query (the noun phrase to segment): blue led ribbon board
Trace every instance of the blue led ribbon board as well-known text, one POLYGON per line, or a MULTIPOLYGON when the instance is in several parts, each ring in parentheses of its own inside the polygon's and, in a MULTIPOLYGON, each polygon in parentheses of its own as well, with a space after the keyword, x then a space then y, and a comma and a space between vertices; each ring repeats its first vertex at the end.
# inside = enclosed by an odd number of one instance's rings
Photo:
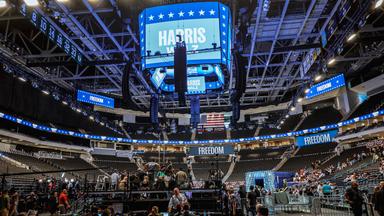
POLYGON ((77 99, 78 101, 96 105, 105 107, 114 109, 114 99, 112 98, 107 97, 80 90, 78 90, 77 93, 77 99))
POLYGON ((300 147, 302 147, 312 145, 329 143, 333 142, 335 137, 337 136, 338 131, 336 130, 332 130, 326 132, 308 135, 306 136, 302 136, 296 137, 296 145, 300 147))
POLYGON ((341 74, 339 75, 338 75, 325 81, 324 81, 312 86, 309 90, 310 91, 306 94, 306 98, 309 99, 320 95, 334 90, 342 87, 345 86, 345 81, 344 76, 345 75, 341 74))
POLYGON ((174 66, 173 54, 175 45, 178 40, 176 35, 181 35, 183 41, 185 41, 187 48, 187 65, 200 64, 224 64, 229 68, 231 45, 231 14, 229 9, 226 5, 215 2, 199 2, 197 3, 192 3, 174 4, 155 7, 145 9, 139 16, 140 29, 140 43, 142 60, 142 69, 169 66, 174 66), (213 44, 217 44, 215 50, 213 44))

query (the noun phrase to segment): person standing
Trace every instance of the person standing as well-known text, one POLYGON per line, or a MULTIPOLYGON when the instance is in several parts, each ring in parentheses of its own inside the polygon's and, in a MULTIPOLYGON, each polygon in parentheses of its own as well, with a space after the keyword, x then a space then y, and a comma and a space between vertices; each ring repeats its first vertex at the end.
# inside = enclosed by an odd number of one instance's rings
POLYGON ((113 190, 117 190, 117 185, 120 178, 120 176, 116 170, 111 174, 111 189, 113 190))
POLYGON ((181 191, 176 187, 175 189, 174 187, 173 193, 174 193, 169 202, 168 207, 168 212, 171 213, 176 213, 177 211, 177 207, 179 207, 183 208, 184 205, 188 204, 188 201, 185 195, 179 192, 181 191))
POLYGON ((347 201, 350 205, 352 209, 354 216, 362 216, 362 212, 363 198, 362 193, 358 188, 358 183, 354 181, 353 181, 350 188, 348 188, 345 194, 345 197, 347 201))
POLYGON ((0 198, 0 213, 6 213, 6 216, 9 212, 10 208, 10 198, 8 194, 8 190, 3 190, 2 194, 0 198))
POLYGON ((247 215, 246 210, 247 212, 247 196, 244 185, 241 185, 239 188, 239 189, 238 193, 240 198, 241 212, 242 215, 247 215))
POLYGON ((66 189, 63 189, 59 196, 59 203, 58 201, 59 205, 58 204, 60 212, 61 213, 66 213, 68 209, 70 209, 71 205, 70 207, 69 201, 68 194, 66 189))
POLYGON ((384 181, 381 181, 378 187, 378 189, 376 192, 375 190, 373 203, 374 205, 374 209, 378 212, 380 216, 384 216, 384 181))
POLYGON ((256 189, 255 191, 253 184, 251 187, 250 185, 250 193, 249 191, 247 197, 249 205, 249 210, 252 214, 252 216, 255 216, 256 215, 256 211, 257 197, 258 197, 261 195, 256 192, 260 192, 256 189))

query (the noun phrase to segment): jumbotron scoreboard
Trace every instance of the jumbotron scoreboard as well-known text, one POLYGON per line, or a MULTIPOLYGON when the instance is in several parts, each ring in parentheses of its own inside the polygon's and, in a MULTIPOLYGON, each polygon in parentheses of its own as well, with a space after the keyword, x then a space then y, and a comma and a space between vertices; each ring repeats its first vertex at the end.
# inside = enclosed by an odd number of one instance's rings
POLYGON ((216 2, 196 2, 192 3, 174 4, 155 7, 145 9, 139 16, 140 45, 143 71, 150 73, 150 82, 160 93, 172 93, 175 91, 174 80, 174 49, 177 43, 180 39, 185 42, 187 50, 187 76, 188 90, 187 94, 202 94, 223 89, 225 85, 225 78, 230 68, 231 54, 232 20, 230 10, 226 5, 216 2))

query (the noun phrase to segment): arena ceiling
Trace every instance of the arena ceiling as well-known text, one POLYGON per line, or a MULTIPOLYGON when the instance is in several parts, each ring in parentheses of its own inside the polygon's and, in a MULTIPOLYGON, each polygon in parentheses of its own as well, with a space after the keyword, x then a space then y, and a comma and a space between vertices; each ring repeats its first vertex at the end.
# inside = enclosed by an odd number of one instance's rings
MULTIPOLYGON (((28 72, 63 89, 73 92, 77 89, 120 96, 122 76, 127 62, 131 59, 134 63, 134 70, 130 78, 130 93, 137 106, 141 108, 149 108, 152 89, 145 76, 140 70, 140 59, 138 55, 137 16, 144 8, 157 5, 185 1, 125 0, 69 0, 65 2, 54 0, 43 0, 37 10, 46 17, 47 21, 58 25, 82 50, 89 64, 81 66, 77 64, 61 49, 54 44, 19 13, 18 5, 10 2, 8 7, 0 9, 0 24, 2 43, 0 47, 3 55, 27 66, 28 72)), ((308 59, 313 57, 316 49, 321 47, 320 34, 345 0, 264 0, 244 1, 228 0, 223 2, 231 7, 235 24, 234 30, 237 35, 236 48, 246 60, 243 71, 247 77, 245 93, 241 99, 241 106, 259 106, 290 101, 303 94, 303 90, 312 82, 315 74, 324 73, 326 77, 338 73, 340 69, 358 71, 381 55, 383 43, 377 39, 377 28, 383 28, 373 24, 382 22, 382 14, 373 14, 365 30, 365 34, 375 34, 378 49, 367 52, 358 44, 345 48, 340 52, 340 46, 359 21, 360 17, 350 17, 349 31, 343 30, 334 37, 331 48, 323 49, 321 56, 311 63, 307 70, 303 70, 303 65, 308 66, 308 59), (345 55, 337 60, 343 63, 332 69, 324 68, 327 60, 336 54, 345 55)), ((202 96, 200 101, 201 107, 230 107, 230 90, 226 90, 222 94, 202 96)), ((161 108, 170 110, 178 107, 178 102, 170 98, 161 98, 161 108)), ((361 2, 360 14, 364 19, 368 10, 361 2)), ((231 76, 228 89, 234 88, 235 77, 231 76)))

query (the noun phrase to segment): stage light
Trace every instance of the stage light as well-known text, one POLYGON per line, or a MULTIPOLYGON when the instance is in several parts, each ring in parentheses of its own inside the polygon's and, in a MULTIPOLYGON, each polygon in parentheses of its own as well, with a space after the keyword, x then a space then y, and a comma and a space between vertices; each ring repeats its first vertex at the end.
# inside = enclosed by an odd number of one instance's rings
POLYGON ((302 102, 303 98, 301 98, 301 97, 297 99, 298 104, 299 103, 302 102))
POLYGON ((0 8, 3 8, 7 6, 7 4, 5 0, 0 0, 0 8))
POLYGON ((106 124, 104 122, 100 122, 100 125, 104 126, 106 124))
POLYGON ((310 89, 308 88, 307 87, 304 91, 304 93, 307 93, 305 94, 309 93, 310 89))
POLYGON ((65 101, 62 101, 63 106, 64 105, 68 105, 69 104, 65 101))
POLYGON ((327 64, 330 65, 334 64, 336 61, 336 59, 335 58, 331 58, 328 62, 327 64))
POLYGON ((295 110, 295 107, 291 107, 290 110, 293 111, 295 110))
POLYGON ((375 4, 375 9, 376 9, 382 6, 384 2, 384 0, 377 0, 375 4))
POLYGON ((289 114, 288 113, 285 117, 285 118, 289 118, 289 114))
POLYGON ((75 110, 79 113, 83 112, 82 111, 82 110, 78 108, 75 110))
POLYGON ((51 93, 47 90, 42 90, 42 93, 46 95, 49 95, 51 93))
POLYGON ((26 5, 32 7, 40 5, 39 4, 38 0, 24 0, 24 1, 26 5))
POLYGON ((356 33, 353 33, 347 38, 347 42, 349 42, 356 38, 357 34, 356 33))
POLYGON ((315 81, 320 81, 322 79, 322 75, 316 75, 315 77, 315 81))
POLYGON ((63 2, 61 3, 68 2, 68 0, 67 0, 57 0, 57 2, 63 2))
POLYGON ((280 123, 280 124, 284 124, 284 120, 283 119, 280 123))
POLYGON ((18 77, 19 80, 23 82, 26 82, 28 80, 26 78, 19 76, 21 77, 18 77))
POLYGON ((89 119, 93 121, 94 119, 94 117, 93 116, 89 116, 89 119))

